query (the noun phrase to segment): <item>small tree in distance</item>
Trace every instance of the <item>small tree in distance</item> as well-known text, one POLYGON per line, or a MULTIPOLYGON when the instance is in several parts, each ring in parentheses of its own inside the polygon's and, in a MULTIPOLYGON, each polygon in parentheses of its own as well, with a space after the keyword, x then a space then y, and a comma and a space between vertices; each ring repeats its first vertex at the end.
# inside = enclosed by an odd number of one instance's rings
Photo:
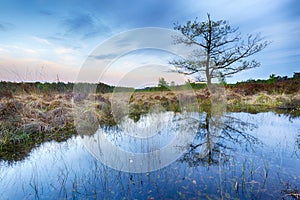
POLYGON ((159 77, 158 87, 162 88, 166 88, 168 85, 166 81, 162 76, 160 79, 159 77))
POLYGON ((171 81, 170 83, 170 87, 175 87, 176 85, 175 81, 171 81))
POLYGON ((259 34, 253 35, 251 34, 247 35, 247 39, 243 40, 240 33, 238 32, 238 28, 232 28, 227 21, 222 20, 218 21, 212 21, 209 14, 207 14, 208 19, 204 22, 197 22, 197 19, 193 21, 189 21, 184 25, 175 24, 174 29, 179 31, 182 33, 182 37, 175 37, 175 43, 177 44, 196 45, 200 50, 194 53, 191 58, 174 60, 169 63, 173 64, 176 67, 179 73, 190 75, 195 75, 195 78, 199 81, 206 81, 208 86, 210 86, 213 78, 221 77, 225 80, 224 78, 232 75, 241 71, 257 67, 261 64, 255 60, 246 60, 246 58, 262 50, 271 43, 262 39, 259 34), (205 73, 205 77, 201 76, 201 73, 205 73))

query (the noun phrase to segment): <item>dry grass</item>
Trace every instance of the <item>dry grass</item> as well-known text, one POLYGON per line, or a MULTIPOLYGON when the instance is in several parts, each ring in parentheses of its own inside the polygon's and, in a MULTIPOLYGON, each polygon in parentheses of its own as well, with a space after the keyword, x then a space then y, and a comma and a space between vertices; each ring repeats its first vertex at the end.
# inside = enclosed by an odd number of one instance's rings
MULTIPOLYGON (((41 141, 52 139, 64 140, 72 135, 76 134, 74 122, 74 116, 79 117, 82 123, 76 124, 76 128, 81 129, 88 134, 93 134, 99 125, 114 125, 117 119, 126 113, 135 120, 139 120, 140 115, 144 114, 153 110, 166 110, 178 112, 182 111, 182 107, 185 103, 194 102, 198 103, 200 110, 207 106, 211 106, 211 96, 207 88, 199 90, 193 91, 172 91, 150 92, 138 92, 130 93, 125 95, 108 93, 104 94, 94 94, 86 95, 69 93, 53 94, 47 93, 14 95, 8 92, 1 95, 0 102, 0 149, 9 149, 8 146, 24 143, 28 141, 37 141, 33 138, 44 138, 41 141)), ((284 93, 280 94, 261 91, 250 95, 237 92, 245 90, 227 87, 226 90, 226 96, 222 95, 213 97, 219 99, 226 98, 227 106, 235 108, 239 108, 247 106, 262 106, 276 108, 276 107, 300 110, 300 91, 289 94, 284 93)))
MULTIPOLYGON (((23 126, 32 123, 39 124, 44 132, 62 129, 74 128, 73 121, 73 114, 72 103, 75 95, 67 93, 65 94, 58 94, 54 95, 44 94, 17 95, 12 97, 9 95, 1 98, 0 105, 0 126, 13 131, 20 131, 23 126)), ((82 98, 75 104, 80 106, 80 102, 89 105, 90 110, 82 110, 78 115, 88 112, 93 112, 99 122, 104 123, 108 121, 112 116, 111 101, 114 106, 128 106, 130 112, 145 113, 155 106, 160 106, 167 110, 180 111, 180 103, 191 102, 196 100, 200 105, 210 104, 211 99, 207 89, 193 91, 174 91, 152 92, 138 92, 130 94, 129 99, 121 99, 119 95, 109 93, 105 94, 93 94, 82 98)), ((261 92, 250 96, 240 94, 230 89, 226 89, 226 96, 221 96, 217 98, 226 98, 227 105, 258 105, 276 107, 293 107, 298 108, 300 104, 300 92, 293 94, 269 94, 265 92, 261 92)), ((85 105, 84 109, 88 108, 85 105)))

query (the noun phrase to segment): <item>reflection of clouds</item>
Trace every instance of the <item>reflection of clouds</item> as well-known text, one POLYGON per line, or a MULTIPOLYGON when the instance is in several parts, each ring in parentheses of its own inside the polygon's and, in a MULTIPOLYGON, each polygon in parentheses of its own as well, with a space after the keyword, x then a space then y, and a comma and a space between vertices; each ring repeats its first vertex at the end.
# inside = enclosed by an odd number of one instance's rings
POLYGON ((278 115, 271 112, 265 113, 260 113, 253 115, 249 114, 245 115, 244 113, 234 113, 233 115, 237 117, 246 122, 251 122, 257 124, 257 128, 250 132, 252 134, 260 139, 267 147, 275 148, 276 146, 287 147, 292 148, 292 144, 294 144, 300 125, 300 120, 296 119, 292 122, 286 119, 287 117, 278 115), (285 134, 291 134, 288 136, 285 134))
POLYGON ((134 173, 141 173, 154 171, 160 169, 169 165, 179 158, 184 153, 194 137, 199 123, 199 113, 178 113, 166 112, 164 113, 155 113, 146 115, 142 120, 136 123, 132 123, 126 119, 116 130, 112 129, 101 128, 92 136, 83 136, 83 142, 87 150, 97 159, 106 165, 117 170, 134 173), (189 123, 189 127, 185 125, 189 123))

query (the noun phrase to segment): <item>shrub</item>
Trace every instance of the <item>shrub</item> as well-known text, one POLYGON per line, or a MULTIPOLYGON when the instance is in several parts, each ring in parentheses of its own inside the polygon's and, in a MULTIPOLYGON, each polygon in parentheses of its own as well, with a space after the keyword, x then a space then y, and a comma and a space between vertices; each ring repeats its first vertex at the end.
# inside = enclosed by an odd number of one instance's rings
POLYGON ((272 104, 272 98, 265 94, 261 94, 256 98, 255 102, 259 104, 272 104))

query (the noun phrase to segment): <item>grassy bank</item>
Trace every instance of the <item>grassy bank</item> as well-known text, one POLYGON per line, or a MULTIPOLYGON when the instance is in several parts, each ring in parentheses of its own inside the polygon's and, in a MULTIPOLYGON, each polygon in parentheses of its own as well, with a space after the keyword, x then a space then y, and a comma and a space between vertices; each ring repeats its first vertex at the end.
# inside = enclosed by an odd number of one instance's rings
MULTIPOLYGON (((48 89, 47 91, 35 90, 25 90, 16 85, 15 91, 1 88, 0 97, 0 159, 9 160, 17 160, 21 159, 31 151, 31 149, 44 142, 52 140, 63 141, 76 134, 74 123, 74 102, 77 107, 83 105, 84 109, 75 114, 77 116, 82 116, 83 121, 92 116, 97 123, 101 125, 114 125, 117 113, 112 112, 113 93, 109 89, 107 94, 102 92, 87 95, 77 94, 68 90, 64 92, 58 90, 48 89)), ((247 83, 232 85, 226 85, 226 95, 220 98, 226 98, 227 110, 238 112, 242 111, 253 113, 272 110, 279 113, 288 113, 294 116, 300 116, 300 97, 299 82, 289 82, 288 84, 277 83, 267 84, 247 83)), ((211 98, 209 90, 205 87, 196 89, 191 93, 184 90, 164 91, 137 91, 132 93, 126 104, 129 109, 129 116, 135 121, 139 120, 140 116, 154 109, 160 109, 170 111, 180 112, 182 109, 181 101, 192 99, 196 100, 199 106, 199 111, 209 112, 211 105, 211 98)), ((10 83, 9 87, 13 87, 13 83, 10 83)), ((90 132, 92 133, 98 126, 90 132)), ((36 88, 33 84, 31 87, 36 88)))

